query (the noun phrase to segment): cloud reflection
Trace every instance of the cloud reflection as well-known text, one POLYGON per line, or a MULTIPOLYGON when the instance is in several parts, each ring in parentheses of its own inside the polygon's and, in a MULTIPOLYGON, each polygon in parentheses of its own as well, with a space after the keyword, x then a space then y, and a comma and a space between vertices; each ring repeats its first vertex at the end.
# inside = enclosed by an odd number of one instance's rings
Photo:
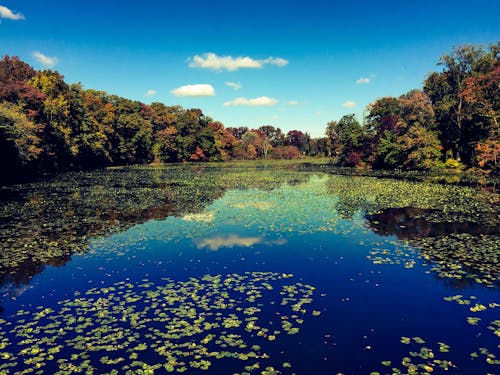
POLYGON ((200 222, 211 223, 214 221, 215 217, 215 213, 211 211, 207 212, 199 213, 188 214, 182 217, 183 220, 190 221, 200 222))
POLYGON ((233 234, 226 236, 220 236, 208 238, 201 238, 194 241, 198 249, 202 249, 207 248, 212 251, 216 251, 222 248, 245 247, 250 247, 257 244, 269 245, 283 245, 287 243, 286 239, 281 238, 274 240, 267 240, 263 237, 244 237, 233 234))

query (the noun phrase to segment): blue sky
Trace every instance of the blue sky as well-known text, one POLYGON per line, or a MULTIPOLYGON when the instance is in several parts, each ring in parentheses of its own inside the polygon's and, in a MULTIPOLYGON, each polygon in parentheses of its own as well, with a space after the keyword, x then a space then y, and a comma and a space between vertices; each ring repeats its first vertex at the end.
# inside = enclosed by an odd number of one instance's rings
POLYGON ((157 100, 171 106, 177 104, 187 108, 200 108, 207 114, 229 126, 255 127, 270 124, 285 130, 298 129, 309 132, 313 136, 322 136, 327 122, 355 112, 361 120, 367 104, 382 96, 398 96, 413 88, 420 88, 427 73, 435 69, 440 55, 450 51, 453 46, 470 43, 487 45, 500 39, 500 0, 456 1, 344 1, 246 1, 189 0, 177 1, 134 1, 0 0, 0 54, 15 55, 39 69, 50 67, 62 73, 68 82, 80 82, 85 86, 149 103, 157 100))

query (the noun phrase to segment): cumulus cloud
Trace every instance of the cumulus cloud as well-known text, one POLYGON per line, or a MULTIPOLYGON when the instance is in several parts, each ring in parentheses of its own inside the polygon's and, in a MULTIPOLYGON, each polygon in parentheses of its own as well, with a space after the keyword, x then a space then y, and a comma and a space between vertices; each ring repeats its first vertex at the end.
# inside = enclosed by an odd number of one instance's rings
POLYGON ((242 85, 240 83, 230 82, 225 82, 226 85, 234 89, 234 90, 238 90, 242 88, 242 85))
POLYGON ((178 97, 192 97, 215 96, 215 89, 209 84, 196 84, 192 85, 187 85, 171 90, 172 94, 178 97))
POLYGON ((289 100, 287 104, 290 106, 299 106, 300 104, 300 102, 296 100, 291 100, 290 102, 289 100))
POLYGON ((15 13, 11 10, 8 8, 4 6, 0 6, 0 18, 8 19, 13 20, 24 20, 25 18, 23 14, 19 13, 15 13))
POLYGON ((357 104, 353 101, 347 101, 342 104, 342 106, 345 108, 352 108, 356 107, 357 104))
POLYGON ((262 237, 242 237, 238 235, 233 234, 226 236, 221 236, 210 238, 203 238, 195 240, 195 243, 198 249, 202 249, 207 248, 213 251, 217 251, 221 248, 246 247, 250 247, 258 244, 269 245, 283 245, 287 243, 287 239, 266 240, 262 237))
POLYGON ((157 91, 153 89, 149 89, 145 94, 145 96, 155 96, 157 93, 157 91))
POLYGON ((356 81, 357 84, 369 84, 371 82, 371 78, 367 77, 362 77, 357 80, 356 81))
POLYGON ((287 65, 288 65, 289 62, 285 59, 281 58, 276 58, 270 57, 261 61, 265 64, 269 64, 274 65, 278 67, 283 67, 287 65))
POLYGON ((58 63, 58 59, 55 57, 51 57, 47 56, 42 53, 38 51, 34 51, 33 53, 33 57, 41 64, 47 67, 52 67, 58 63))
POLYGON ((250 57, 219 56, 210 52, 203 55, 196 55, 192 58, 190 60, 189 66, 193 68, 203 68, 218 71, 222 70, 235 71, 242 68, 257 69, 262 67, 267 64, 274 65, 278 67, 283 67, 287 65, 288 61, 282 58, 275 58, 271 57, 261 60, 257 60, 250 57))
POLYGON ((277 104, 278 100, 266 96, 262 96, 262 97, 255 98, 253 99, 249 99, 242 97, 237 98, 231 101, 226 102, 225 101, 224 106, 249 106, 253 107, 258 106, 273 106, 277 104))

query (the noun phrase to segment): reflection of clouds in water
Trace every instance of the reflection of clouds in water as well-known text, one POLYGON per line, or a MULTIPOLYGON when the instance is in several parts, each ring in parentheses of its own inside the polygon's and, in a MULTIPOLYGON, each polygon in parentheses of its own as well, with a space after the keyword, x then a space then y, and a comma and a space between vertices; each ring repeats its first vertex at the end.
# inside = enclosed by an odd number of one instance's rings
POLYGON ((244 247, 250 247, 257 244, 270 245, 283 245, 287 243, 287 240, 282 238, 274 240, 266 240, 262 237, 243 237, 233 234, 233 235, 213 237, 211 238, 203 238, 195 240, 195 243, 198 249, 208 248, 213 251, 216 251, 221 248, 244 247))
POLYGON ((213 222, 215 218, 215 213, 212 211, 208 211, 210 212, 200 213, 188 214, 182 217, 183 220, 189 221, 202 222, 211 223, 213 222))
POLYGON ((276 205, 271 202, 267 201, 258 201, 254 202, 245 202, 233 204, 232 207, 234 207, 240 209, 252 208, 262 210, 267 210, 275 206, 276 205))
POLYGON ((30 289, 34 287, 30 285, 26 285, 12 289, 10 293, 10 297, 13 299, 15 299, 23 294, 30 289))

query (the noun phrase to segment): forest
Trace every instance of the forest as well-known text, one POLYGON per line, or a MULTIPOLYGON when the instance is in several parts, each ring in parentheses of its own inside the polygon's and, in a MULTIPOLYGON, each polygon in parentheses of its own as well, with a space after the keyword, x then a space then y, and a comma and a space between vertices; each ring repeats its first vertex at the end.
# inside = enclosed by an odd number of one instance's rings
POLYGON ((359 123, 353 114, 344 116, 338 121, 328 122, 326 133, 333 162, 338 165, 388 169, 422 170, 441 169, 455 170, 474 169, 489 172, 498 173, 498 167, 500 147, 500 131, 498 122, 500 111, 500 42, 485 49, 480 46, 469 45, 455 48, 448 54, 444 54, 438 63, 442 70, 428 74, 421 89, 411 91, 398 97, 383 97, 370 104, 363 124, 359 123))
POLYGON ((324 138, 313 138, 306 132, 295 130, 284 132, 270 124, 257 127, 228 127, 204 114, 201 109, 186 109, 157 102, 150 105, 103 92, 84 88, 79 83, 67 84, 60 72, 49 70, 36 70, 16 57, 4 56, 0 63, 0 158, 4 161, 0 166, 0 182, 9 182, 44 173, 158 162, 184 162, 225 161, 235 159, 292 159, 307 156, 328 156, 335 165, 361 168, 419 170, 480 170, 489 173, 498 173, 500 145, 499 113, 500 89, 500 41, 486 48, 474 45, 461 46, 442 56, 438 63, 439 71, 428 74, 421 89, 413 90, 398 97, 382 97, 370 104, 361 123, 353 113, 327 124, 324 138))

